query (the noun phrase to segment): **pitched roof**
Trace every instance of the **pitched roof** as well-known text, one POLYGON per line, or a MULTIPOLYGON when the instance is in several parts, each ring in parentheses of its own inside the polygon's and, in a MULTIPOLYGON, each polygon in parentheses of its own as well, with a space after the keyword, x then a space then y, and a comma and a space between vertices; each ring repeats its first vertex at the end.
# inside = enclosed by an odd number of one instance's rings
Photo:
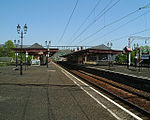
POLYGON ((102 44, 97 46, 95 46, 87 49, 91 49, 104 50, 111 50, 111 48, 106 46, 107 45, 102 44))
POLYGON ((43 48, 43 46, 42 46, 37 43, 34 44, 28 48, 37 48, 35 49, 39 48, 43 48))

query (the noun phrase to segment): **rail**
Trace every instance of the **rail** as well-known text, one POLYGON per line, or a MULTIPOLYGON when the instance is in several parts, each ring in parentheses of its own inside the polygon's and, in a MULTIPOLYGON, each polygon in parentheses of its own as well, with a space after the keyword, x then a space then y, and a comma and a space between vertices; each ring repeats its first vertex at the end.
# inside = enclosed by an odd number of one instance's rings
MULTIPOLYGON (((84 80, 90 84, 91 84, 99 89, 100 89, 106 92, 110 95, 115 97, 116 98, 120 100, 126 104, 127 104, 133 108, 134 108, 141 113, 146 116, 150 118, 150 93, 146 91, 139 89, 136 88, 138 87, 134 87, 134 85, 131 86, 127 85, 129 84, 129 81, 122 82, 120 83, 117 81, 112 80, 107 78, 107 77, 105 78, 98 75, 97 74, 98 73, 94 72, 95 74, 89 72, 93 71, 88 69, 89 70, 85 70, 85 68, 79 66, 68 64, 61 63, 61 65, 71 72, 72 73, 77 76, 83 80, 84 80)), ((137 86, 137 84, 135 84, 135 86, 137 86)), ((108 77, 108 72, 107 75, 108 77)), ((127 80, 127 75, 126 78, 127 80)))

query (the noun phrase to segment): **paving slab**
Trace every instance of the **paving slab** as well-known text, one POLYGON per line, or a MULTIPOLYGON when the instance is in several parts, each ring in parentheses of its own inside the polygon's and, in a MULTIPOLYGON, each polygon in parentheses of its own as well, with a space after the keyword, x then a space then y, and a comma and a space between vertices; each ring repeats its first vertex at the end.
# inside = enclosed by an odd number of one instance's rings
MULTIPOLYGON (((23 76, 19 75, 19 71, 13 70, 13 66, 9 66, 0 68, 0 120, 113 120, 117 119, 105 108, 98 103, 90 96, 78 86, 68 77, 62 72, 63 70, 51 63, 47 69, 46 66, 34 67, 28 67, 28 69, 23 71, 23 76)), ((91 90, 87 86, 81 85, 89 91, 91 90)), ((132 117, 124 116, 125 119, 130 119, 132 117)), ((96 95, 100 98, 102 96, 96 95)), ((96 94, 98 93, 93 93, 96 94)))

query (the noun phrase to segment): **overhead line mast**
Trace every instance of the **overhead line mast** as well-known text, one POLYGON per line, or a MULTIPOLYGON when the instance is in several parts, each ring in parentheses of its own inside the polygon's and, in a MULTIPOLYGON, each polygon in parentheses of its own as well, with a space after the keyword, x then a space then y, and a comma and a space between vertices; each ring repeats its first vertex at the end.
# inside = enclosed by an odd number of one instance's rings
MULTIPOLYGON (((131 43, 135 40, 146 40, 144 41, 150 40, 150 37, 146 37, 136 36, 132 36, 128 38, 128 47, 131 48, 131 43)), ((129 51, 128 58, 128 64, 130 67, 131 61, 131 53, 129 51)))
MULTIPOLYGON (((128 47, 131 48, 131 43, 134 41, 132 40, 139 39, 143 40, 143 38, 146 42, 146 40, 150 40, 150 37, 146 37, 136 36, 133 36, 129 37, 128 41, 129 39, 128 47)), ((131 53, 129 52, 128 56, 129 54, 128 59, 129 62, 128 63, 129 67, 131 63, 131 53)), ((150 4, 147 5, 143 7, 139 8, 139 10, 147 8, 150 8, 150 4)))

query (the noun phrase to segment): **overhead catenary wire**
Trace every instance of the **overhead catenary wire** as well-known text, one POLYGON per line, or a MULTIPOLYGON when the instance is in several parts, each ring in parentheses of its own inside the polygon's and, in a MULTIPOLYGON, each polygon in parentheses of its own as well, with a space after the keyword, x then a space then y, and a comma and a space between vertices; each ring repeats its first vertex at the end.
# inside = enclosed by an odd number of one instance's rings
MULTIPOLYGON (((89 14, 80 25, 74 33, 73 32, 72 38, 77 34, 82 27, 87 21, 89 18, 93 13, 100 3, 101 1, 102 0, 98 0, 96 4, 89 14)), ((71 42, 70 41, 70 43, 71 43, 71 42)))
MULTIPOLYGON (((98 33, 102 30, 105 29, 105 28, 110 26, 118 22, 119 22, 125 18, 126 18, 135 13, 139 11, 140 10, 142 9, 140 8, 138 8, 138 9, 120 18, 106 25, 99 29, 95 32, 88 36, 84 39, 78 42, 79 43, 80 43, 92 37, 98 33)), ((147 6, 150 4, 146 5, 147 6)))
POLYGON ((107 42, 111 42, 123 39, 124 38, 132 36, 138 34, 148 31, 150 31, 150 29, 144 29, 144 30, 133 33, 129 34, 116 38, 109 41, 107 42))
MULTIPOLYGON (((121 25, 115 29, 107 33, 100 37, 99 38, 102 38, 108 35, 109 34, 110 34, 118 30, 128 24, 134 21, 147 14, 150 12, 150 10, 141 15, 136 17, 135 18, 130 20, 122 25, 121 25)), ((91 42, 91 41, 95 41, 99 39, 97 38, 97 39, 89 41, 87 44, 91 42)), ((82 40, 82 42, 83 42, 83 41, 82 40)))
POLYGON ((78 42, 79 43, 80 43, 92 37, 107 27, 108 27, 114 24, 119 22, 125 18, 139 11, 139 9, 136 10, 124 16, 123 17, 116 20, 106 25, 99 29, 95 32, 91 34, 84 39, 78 42))
POLYGON ((78 38, 85 32, 98 20, 104 15, 112 8, 118 3, 119 3, 120 0, 117 0, 116 2, 105 11, 103 13, 101 16, 97 16, 97 18, 93 21, 81 32, 70 42, 72 43, 78 38))
MULTIPOLYGON (((98 19, 100 19, 101 16, 102 16, 101 14, 107 9, 112 2, 112 0, 109 1, 109 3, 104 7, 104 9, 98 13, 98 14, 95 18, 90 24, 87 24, 90 25, 90 26, 93 25, 98 19), (101 16, 100 15, 101 15, 101 16), (91 25, 90 24, 91 24, 91 25)), ((72 39, 72 41, 70 42, 71 45, 74 42, 74 39, 72 39)), ((83 25, 80 27, 81 28, 83 25)), ((94 9, 93 10, 94 10, 94 9)), ((80 29, 79 30, 80 30, 80 29)))
POLYGON ((150 31, 150 29, 145 29, 141 31, 140 31, 130 34, 123 36, 110 40, 110 42, 116 41, 121 39, 124 38, 134 35, 142 33, 148 31, 150 31))
POLYGON ((67 23, 63 32, 58 42, 58 45, 60 43, 63 38, 66 31, 70 22, 73 15, 78 4, 78 1, 80 0, 76 0, 76 2, 72 12, 67 23))

